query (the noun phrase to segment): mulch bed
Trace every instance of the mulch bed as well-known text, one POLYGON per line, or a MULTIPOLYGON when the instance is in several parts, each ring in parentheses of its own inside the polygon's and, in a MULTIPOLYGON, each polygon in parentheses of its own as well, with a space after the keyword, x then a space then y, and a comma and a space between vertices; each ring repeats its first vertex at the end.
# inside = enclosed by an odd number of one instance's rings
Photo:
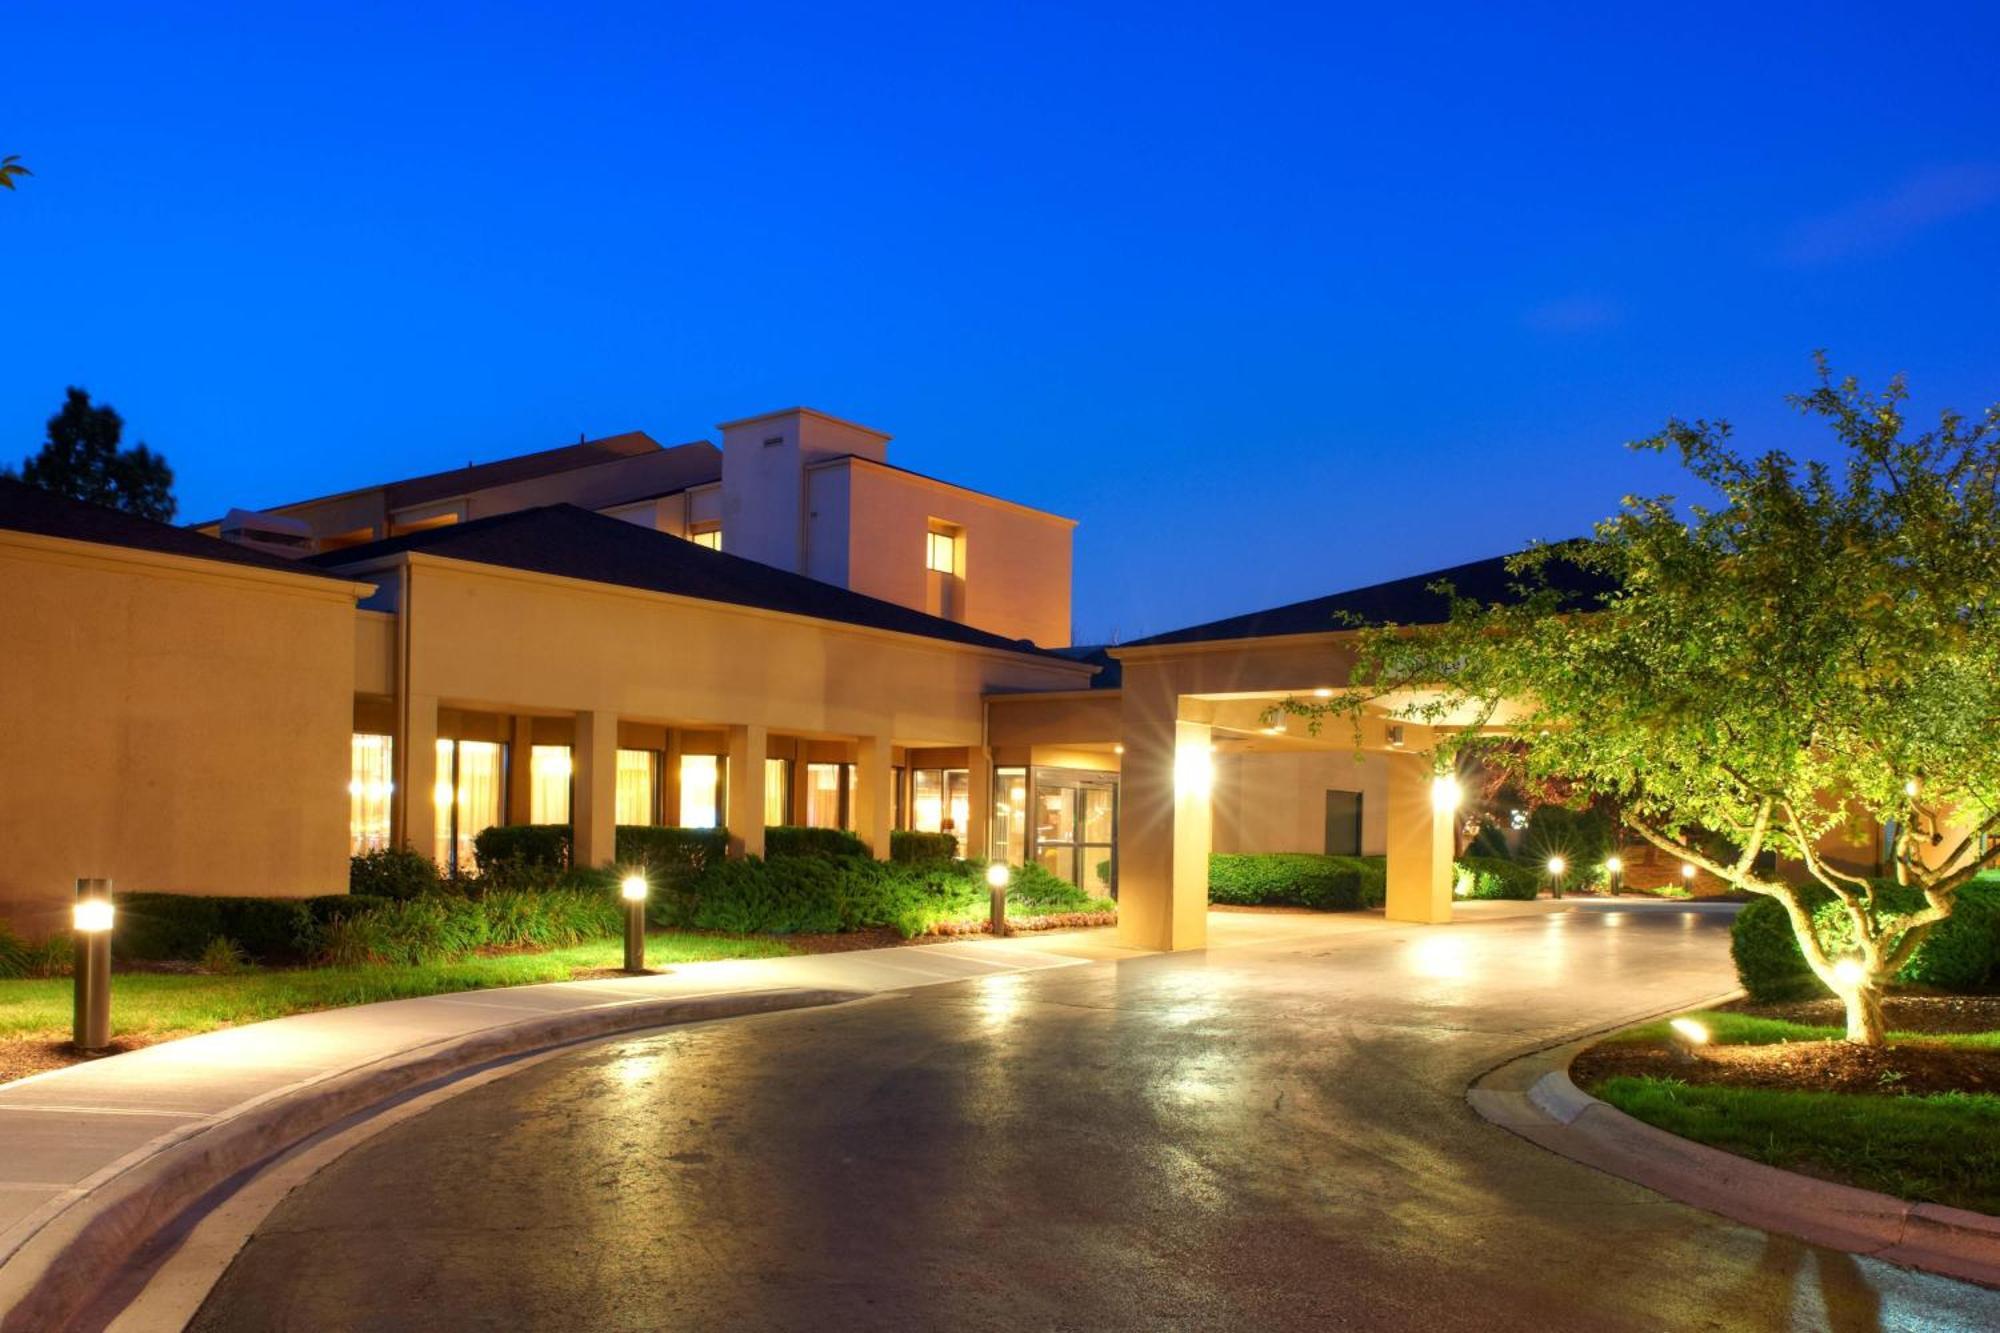
POLYGON ((115 1039, 104 1051, 85 1056, 78 1053, 67 1039, 24 1038, 0 1039, 0 1084, 90 1060, 137 1049, 190 1034, 182 1032, 127 1034, 115 1039))
MULTIPOLYGON (((1689 1053, 1673 1042, 1598 1044, 1579 1055, 1570 1068, 1573 1081, 1586 1089, 1615 1076, 1655 1077, 1692 1083, 1796 1091, 1920 1095, 1955 1091, 2000 1094, 2000 1051, 1953 1046, 1917 1039, 1874 1050, 1841 1041, 1788 1042, 1763 1045, 1710 1045, 1689 1053)), ((2000 1029, 2000 996, 1943 996, 1909 995, 1888 998, 1884 1010, 1891 1030, 1919 1033, 1965 1033, 2000 1029)), ((1758 1004, 1740 1000, 1723 1007, 1739 1012, 1809 1024, 1844 1026, 1844 1011, 1838 999, 1830 998, 1787 1004, 1758 1004)))

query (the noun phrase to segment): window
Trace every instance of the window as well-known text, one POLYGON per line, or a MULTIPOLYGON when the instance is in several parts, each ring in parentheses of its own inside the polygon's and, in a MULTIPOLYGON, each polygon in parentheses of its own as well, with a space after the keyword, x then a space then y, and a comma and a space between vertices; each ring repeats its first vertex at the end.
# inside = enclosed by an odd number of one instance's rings
POLYGON ((566 824, 570 822, 572 762, 569 746, 533 745, 530 754, 530 821, 539 824, 566 824))
POLYGON ((621 825, 652 825, 657 820, 656 783, 658 756, 655 751, 619 749, 616 756, 616 782, 615 823, 621 825))
POLYGON ((453 875, 471 875, 475 870, 474 841, 480 832, 501 822, 501 800, 504 788, 504 746, 494 742, 465 741, 440 738, 436 743, 437 776, 433 793, 436 811, 435 856, 441 866, 453 875))
POLYGON ((851 806, 850 793, 853 785, 855 764, 808 763, 807 768, 807 795, 806 824, 811 827, 836 828, 851 828, 851 806))
POLYGON ((1325 792, 1325 829, 1324 850, 1328 855, 1361 856, 1363 811, 1363 794, 1328 788, 1325 792))
POLYGON ((722 532, 719 524, 702 524, 692 529, 689 534, 689 540, 701 546, 718 551, 722 550, 722 532))
POLYGON ((933 529, 927 533, 926 566, 928 570, 951 576, 957 572, 956 548, 957 538, 955 533, 933 529))
POLYGON ((1027 823, 1027 774, 1024 768, 1000 768, 995 771, 994 790, 995 806, 991 834, 990 858, 1018 866, 1025 860, 1027 823))
POLYGON ((391 836, 392 738, 387 735, 357 734, 352 735, 350 783, 350 854, 359 855, 388 848, 391 836))
POLYGON ((787 760, 776 758, 766 758, 764 766, 765 789, 764 794, 765 824, 770 827, 790 824, 790 767, 787 760))
POLYGON ((715 828, 720 826, 719 813, 722 806, 723 760, 715 755, 682 755, 680 761, 680 786, 678 826, 688 828, 715 828))
POLYGON ((915 831, 964 833, 969 811, 969 771, 965 769, 915 769, 912 774, 912 827, 915 831))

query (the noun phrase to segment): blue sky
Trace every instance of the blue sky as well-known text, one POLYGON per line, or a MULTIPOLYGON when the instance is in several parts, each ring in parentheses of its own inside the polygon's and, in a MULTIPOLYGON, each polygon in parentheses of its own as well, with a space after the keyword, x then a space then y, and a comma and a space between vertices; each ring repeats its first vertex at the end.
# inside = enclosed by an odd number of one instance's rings
POLYGON ((1750 444, 1814 444, 1781 395, 1808 386, 1814 347, 1870 381, 1907 371, 1925 408, 2000 401, 2000 99, 1991 78, 2000 7, 1562 6, 1303 7, 814 5, 123 5, 71 3, 8 6, 0 142, 37 173, 0 202, 7 316, 0 352, 0 455, 25 456, 71 382, 114 404, 177 468, 184 517, 193 518, 635 428, 668 442, 711 435, 713 422, 801 401, 891 431, 894 461, 1079 518, 1075 616, 1082 638, 1128 637, 1578 533, 1630 491, 1671 489, 1672 470, 1620 448, 1673 413, 1730 417, 1750 444))

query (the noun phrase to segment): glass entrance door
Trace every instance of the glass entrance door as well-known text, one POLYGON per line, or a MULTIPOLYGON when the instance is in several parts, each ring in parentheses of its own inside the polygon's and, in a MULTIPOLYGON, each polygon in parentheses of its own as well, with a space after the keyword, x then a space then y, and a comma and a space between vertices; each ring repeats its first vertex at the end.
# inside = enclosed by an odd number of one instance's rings
POLYGON ((1072 771, 1038 769, 1035 773, 1034 810, 1034 858, 1044 869, 1098 897, 1116 897, 1116 778, 1110 775, 1072 771))

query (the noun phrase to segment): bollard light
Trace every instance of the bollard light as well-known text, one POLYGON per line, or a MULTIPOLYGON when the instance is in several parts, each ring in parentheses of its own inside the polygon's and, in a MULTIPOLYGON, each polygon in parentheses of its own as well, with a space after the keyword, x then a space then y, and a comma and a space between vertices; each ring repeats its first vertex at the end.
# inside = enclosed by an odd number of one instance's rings
POLYGON ((99 878, 77 878, 73 912, 74 944, 74 986, 73 1043, 79 1051, 100 1051, 110 1044, 110 941, 116 913, 112 902, 112 880, 99 878))
POLYGON ((1011 869, 1005 861, 995 861, 988 864, 985 876, 991 892, 990 932, 995 938, 1007 935, 1006 914, 1006 897, 1011 878, 1011 869))
POLYGON ((1562 897, 1562 879, 1567 867, 1566 859, 1560 855, 1550 856, 1546 864, 1551 881, 1551 896, 1557 898, 1562 897))
POLYGON ((621 883, 621 897, 625 904, 624 959, 624 970, 629 973, 641 973, 646 971, 645 957, 646 901, 649 889, 648 881, 643 874, 635 872, 624 877, 621 883))
POLYGON ((1620 890, 1620 879, 1623 869, 1622 858, 1616 855, 1612 855, 1607 857, 1604 863, 1608 884, 1608 893, 1617 894, 1620 890))
POLYGON ((1695 878, 1697 871, 1695 866, 1688 863, 1684 863, 1680 872, 1684 881, 1691 881, 1695 878))

